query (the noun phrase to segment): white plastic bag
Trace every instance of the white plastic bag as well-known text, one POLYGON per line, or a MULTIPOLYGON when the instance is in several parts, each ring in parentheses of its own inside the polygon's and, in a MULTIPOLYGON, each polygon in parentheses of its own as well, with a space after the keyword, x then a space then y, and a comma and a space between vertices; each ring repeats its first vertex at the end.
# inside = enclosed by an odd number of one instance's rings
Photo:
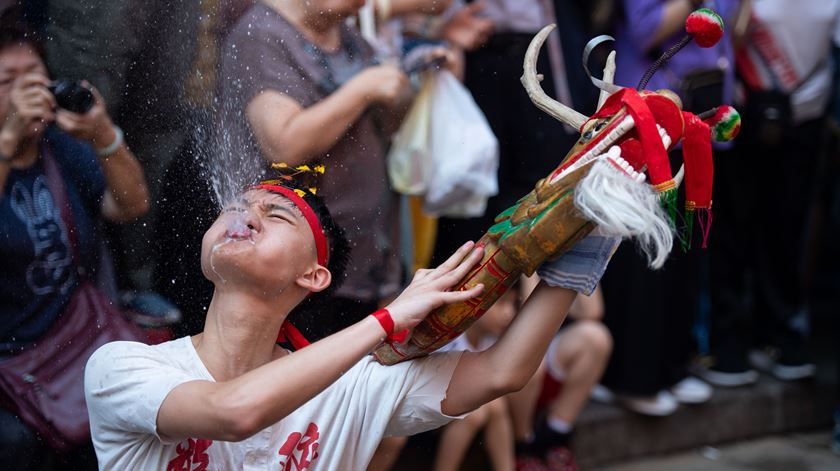
POLYGON ((432 165, 430 139, 431 101, 433 78, 433 73, 427 73, 423 76, 420 90, 394 139, 387 158, 388 172, 392 187, 396 192, 408 195, 422 195, 426 190, 426 182, 430 166, 432 165))
POLYGON ((424 210, 434 216, 467 217, 482 216, 486 208, 487 199, 498 192, 497 172, 499 160, 499 144, 485 117, 466 88, 449 71, 441 71, 434 76, 430 102, 431 115, 429 141, 432 162, 425 171, 426 191, 424 197, 424 210))

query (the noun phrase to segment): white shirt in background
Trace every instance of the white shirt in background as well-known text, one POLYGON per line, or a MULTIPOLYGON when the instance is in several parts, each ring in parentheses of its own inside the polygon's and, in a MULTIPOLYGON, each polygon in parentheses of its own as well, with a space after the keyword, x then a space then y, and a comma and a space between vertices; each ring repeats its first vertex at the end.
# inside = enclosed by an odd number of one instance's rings
POLYGON ((753 0, 753 16, 746 54, 738 58, 744 61, 743 67, 753 70, 758 77, 764 89, 773 89, 773 78, 768 71, 767 60, 758 55, 756 48, 760 43, 765 57, 771 61, 777 82, 784 92, 796 89, 790 99, 795 122, 798 123, 820 117, 824 112, 830 100, 833 66, 830 57, 832 44, 840 43, 840 0, 753 0))

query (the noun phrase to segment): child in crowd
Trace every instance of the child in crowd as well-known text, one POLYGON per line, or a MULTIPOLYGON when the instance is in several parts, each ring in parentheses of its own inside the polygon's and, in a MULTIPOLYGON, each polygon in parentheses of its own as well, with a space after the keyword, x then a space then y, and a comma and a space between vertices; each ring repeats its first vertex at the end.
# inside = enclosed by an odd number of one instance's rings
MULTIPOLYGON (((513 426, 506 397, 500 397, 482 406, 460 421, 451 423, 443 428, 435 461, 434 471, 458 470, 471 443, 478 431, 484 430, 484 444, 494 471, 514 470, 513 426)), ((442 348, 441 351, 465 351, 478 352, 486 350, 502 335, 516 314, 517 302, 517 291, 511 290, 503 295, 472 327, 451 343, 442 348)))
MULTIPOLYGON (((524 389, 506 397, 512 414, 516 444, 517 470, 543 470, 572 471, 577 469, 571 446, 575 422, 586 404, 593 388, 600 380, 612 351, 612 338, 608 330, 601 322, 605 310, 600 285, 589 296, 581 295, 575 301, 569 313, 569 318, 552 341, 540 367, 532 379, 524 389), (540 417, 535 426, 535 417, 540 417)), ((524 300, 538 282, 535 276, 524 282, 521 290, 524 300)))

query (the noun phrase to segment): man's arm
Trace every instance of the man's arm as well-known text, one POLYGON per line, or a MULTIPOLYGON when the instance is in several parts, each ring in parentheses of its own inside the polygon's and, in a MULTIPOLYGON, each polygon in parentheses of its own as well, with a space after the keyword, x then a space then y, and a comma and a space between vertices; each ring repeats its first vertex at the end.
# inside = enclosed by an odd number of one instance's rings
POLYGON ((396 67, 385 65, 368 67, 325 99, 307 108, 303 108, 299 103, 286 95, 273 90, 264 91, 251 100, 246 109, 247 117, 263 155, 272 162, 284 162, 291 166, 303 164, 315 157, 325 154, 347 131, 372 104, 379 103, 387 105, 395 101, 408 85, 406 76, 396 67))
MULTIPOLYGON (((377 320, 369 316, 356 324, 300 350, 271 362, 232 380, 223 382, 191 381, 175 387, 164 400, 158 412, 157 431, 163 439, 176 440, 190 437, 229 441, 242 440, 279 421, 325 389, 385 339, 385 332, 377 320)), ((420 270, 412 282, 388 308, 397 331, 415 326, 432 310, 442 305, 465 301, 478 295, 484 287, 480 285, 466 291, 449 291, 482 257, 483 249, 473 249, 474 244, 468 242, 436 270, 420 270)))
POLYGON ((464 352, 454 372, 445 397, 441 404, 441 410, 445 415, 456 416, 469 412, 490 401, 505 394, 521 389, 535 373, 552 339, 563 322, 577 293, 569 289, 551 287, 541 281, 522 307, 520 312, 496 344, 484 352, 464 352))
POLYGON ((557 260, 546 263, 537 270, 541 280, 501 339, 487 351, 475 354, 464 354, 453 374, 445 399, 441 405, 443 413, 449 415, 461 415, 497 397, 523 388, 533 375, 540 363, 550 342, 565 319, 579 291, 585 294, 592 294, 621 239, 593 234, 583 239, 557 260))
POLYGON ((305 348, 271 362, 230 381, 223 382, 193 381, 182 384, 171 391, 160 407, 157 420, 158 433, 162 438, 175 441, 190 437, 229 441, 240 441, 279 421, 332 384, 384 339, 384 330, 374 318, 369 317, 337 333, 312 344, 305 348))

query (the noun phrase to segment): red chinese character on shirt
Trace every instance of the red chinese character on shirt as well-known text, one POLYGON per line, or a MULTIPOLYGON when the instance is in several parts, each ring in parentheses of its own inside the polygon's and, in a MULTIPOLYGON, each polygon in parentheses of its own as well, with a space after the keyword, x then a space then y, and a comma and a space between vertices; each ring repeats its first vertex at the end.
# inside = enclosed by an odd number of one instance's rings
POLYGON ((317 450, 319 445, 318 441, 320 436, 317 425, 310 422, 304 434, 297 432, 290 434, 286 441, 280 448, 278 453, 281 457, 281 471, 303 471, 307 470, 311 463, 319 457, 317 450))
POLYGON ((190 438, 185 441, 180 443, 176 447, 176 455, 168 464, 167 471, 205 471, 209 465, 209 457, 206 451, 213 443, 211 440, 200 439, 196 440, 190 438))

